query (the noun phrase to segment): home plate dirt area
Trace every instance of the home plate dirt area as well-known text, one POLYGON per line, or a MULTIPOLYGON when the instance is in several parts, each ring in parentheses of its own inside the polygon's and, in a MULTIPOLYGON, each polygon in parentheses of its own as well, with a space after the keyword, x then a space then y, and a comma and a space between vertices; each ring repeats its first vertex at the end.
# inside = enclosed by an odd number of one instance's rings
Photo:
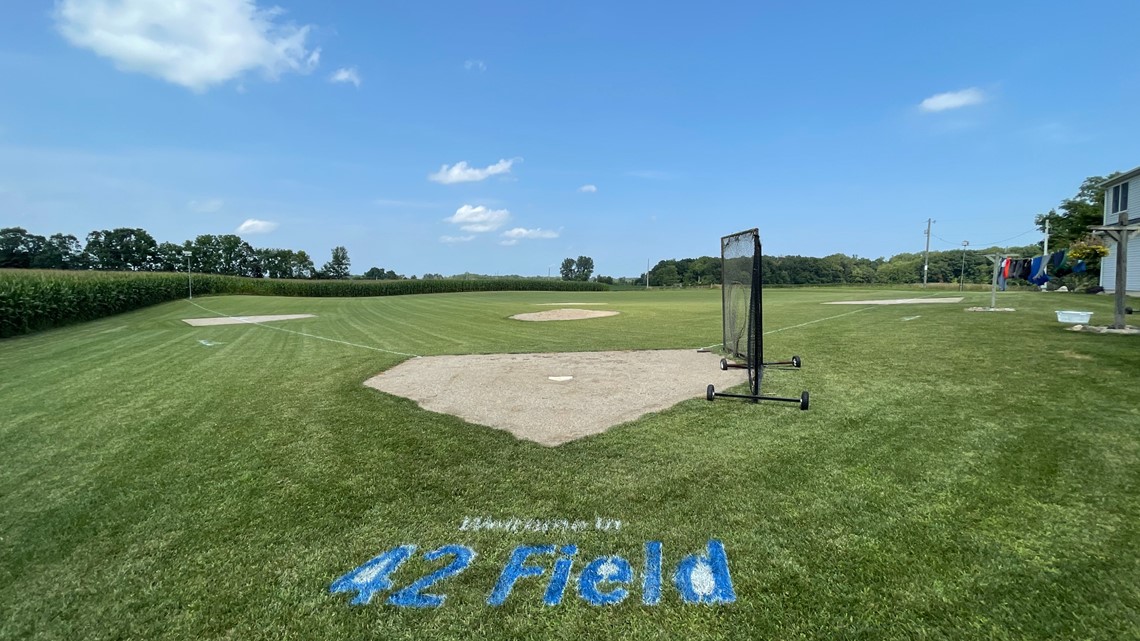
POLYGON ((367 386, 416 401, 425 410, 454 415, 469 422, 507 431, 520 438, 551 447, 598 433, 651 412, 666 409, 685 399, 703 397, 709 383, 721 389, 746 382, 746 372, 740 369, 720 370, 718 355, 690 350, 668 350, 441 356, 414 358, 364 382, 367 386))

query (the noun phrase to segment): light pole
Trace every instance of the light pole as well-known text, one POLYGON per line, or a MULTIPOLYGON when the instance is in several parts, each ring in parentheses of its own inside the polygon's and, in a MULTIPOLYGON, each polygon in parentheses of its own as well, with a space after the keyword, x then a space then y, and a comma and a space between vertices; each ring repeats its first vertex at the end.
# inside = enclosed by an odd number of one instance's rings
POLYGON ((186 259, 187 272, 188 276, 188 287, 189 299, 192 300, 192 278, 190 268, 190 259, 192 252, 185 250, 181 253, 186 259))
POLYGON ((923 288, 927 288, 927 281, 929 265, 929 248, 932 223, 937 222, 928 217, 928 224, 925 232, 926 240, 926 248, 924 254, 923 283, 923 288))
POLYGON ((969 245, 969 241, 963 241, 962 244, 963 248, 962 255, 962 260, 959 280, 960 282, 960 292, 963 291, 964 283, 964 272, 966 249, 969 245))

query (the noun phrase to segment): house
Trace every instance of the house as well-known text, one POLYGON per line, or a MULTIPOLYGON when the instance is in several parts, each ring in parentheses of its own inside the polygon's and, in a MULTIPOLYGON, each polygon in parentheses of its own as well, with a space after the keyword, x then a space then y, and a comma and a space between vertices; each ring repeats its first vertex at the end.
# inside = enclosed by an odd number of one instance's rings
MULTIPOLYGON (((1132 170, 1110 179, 1102 184, 1105 189, 1105 204, 1103 225, 1109 226, 1119 225, 1121 212, 1126 212, 1129 225, 1140 224, 1140 166, 1132 170)), ((1131 295, 1140 295, 1140 237, 1133 231, 1127 244, 1126 291, 1131 295)), ((1114 291, 1116 284, 1116 259, 1117 243, 1106 237, 1109 254, 1101 260, 1101 269, 1100 284, 1107 291, 1114 291)))

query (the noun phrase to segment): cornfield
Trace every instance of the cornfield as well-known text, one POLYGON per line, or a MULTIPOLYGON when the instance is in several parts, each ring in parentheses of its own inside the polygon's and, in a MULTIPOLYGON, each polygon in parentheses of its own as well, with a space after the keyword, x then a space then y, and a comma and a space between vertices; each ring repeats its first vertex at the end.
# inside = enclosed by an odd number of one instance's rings
MULTIPOLYGON (((186 274, 164 273, 20 270, 0 270, 0 338, 23 334, 104 317, 182 298, 187 294, 186 274)), ((195 295, 235 294, 308 297, 352 297, 488 291, 602 291, 609 288, 600 283, 530 279, 432 280, 391 280, 387 281, 255 279, 231 276, 194 274, 193 287, 195 295)))

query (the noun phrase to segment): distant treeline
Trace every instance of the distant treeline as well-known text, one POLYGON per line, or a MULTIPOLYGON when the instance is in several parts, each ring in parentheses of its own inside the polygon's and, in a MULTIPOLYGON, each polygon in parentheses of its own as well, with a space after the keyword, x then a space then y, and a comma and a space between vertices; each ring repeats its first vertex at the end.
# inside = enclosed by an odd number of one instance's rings
MULTIPOLYGON (((922 253, 903 253, 892 257, 872 259, 838 254, 823 257, 791 256, 762 256, 763 283, 770 285, 881 284, 904 284, 921 283, 924 260, 922 253)), ((1040 246, 1017 247, 970 250, 930 251, 928 283, 958 283, 963 276, 966 283, 987 283, 991 281, 993 267, 985 255, 999 253, 1031 257, 1041 254, 1040 246)), ((721 258, 705 256, 697 258, 660 260, 649 272, 649 286, 692 286, 721 283, 721 258)), ((622 278, 619 283, 644 284, 646 275, 642 274, 636 278, 622 278)))
POLYGON ((398 280, 406 277, 381 267, 372 267, 361 276, 350 276, 348 252, 342 247, 333 248, 331 259, 319 269, 306 251, 277 248, 255 248, 237 235, 201 235, 180 244, 165 242, 159 243, 146 230, 139 228, 121 228, 91 231, 82 243, 75 235, 59 233, 44 237, 18 227, 0 229, 0 268, 153 272, 191 272, 256 278, 309 279, 333 279, 366 278, 372 280, 398 280))

